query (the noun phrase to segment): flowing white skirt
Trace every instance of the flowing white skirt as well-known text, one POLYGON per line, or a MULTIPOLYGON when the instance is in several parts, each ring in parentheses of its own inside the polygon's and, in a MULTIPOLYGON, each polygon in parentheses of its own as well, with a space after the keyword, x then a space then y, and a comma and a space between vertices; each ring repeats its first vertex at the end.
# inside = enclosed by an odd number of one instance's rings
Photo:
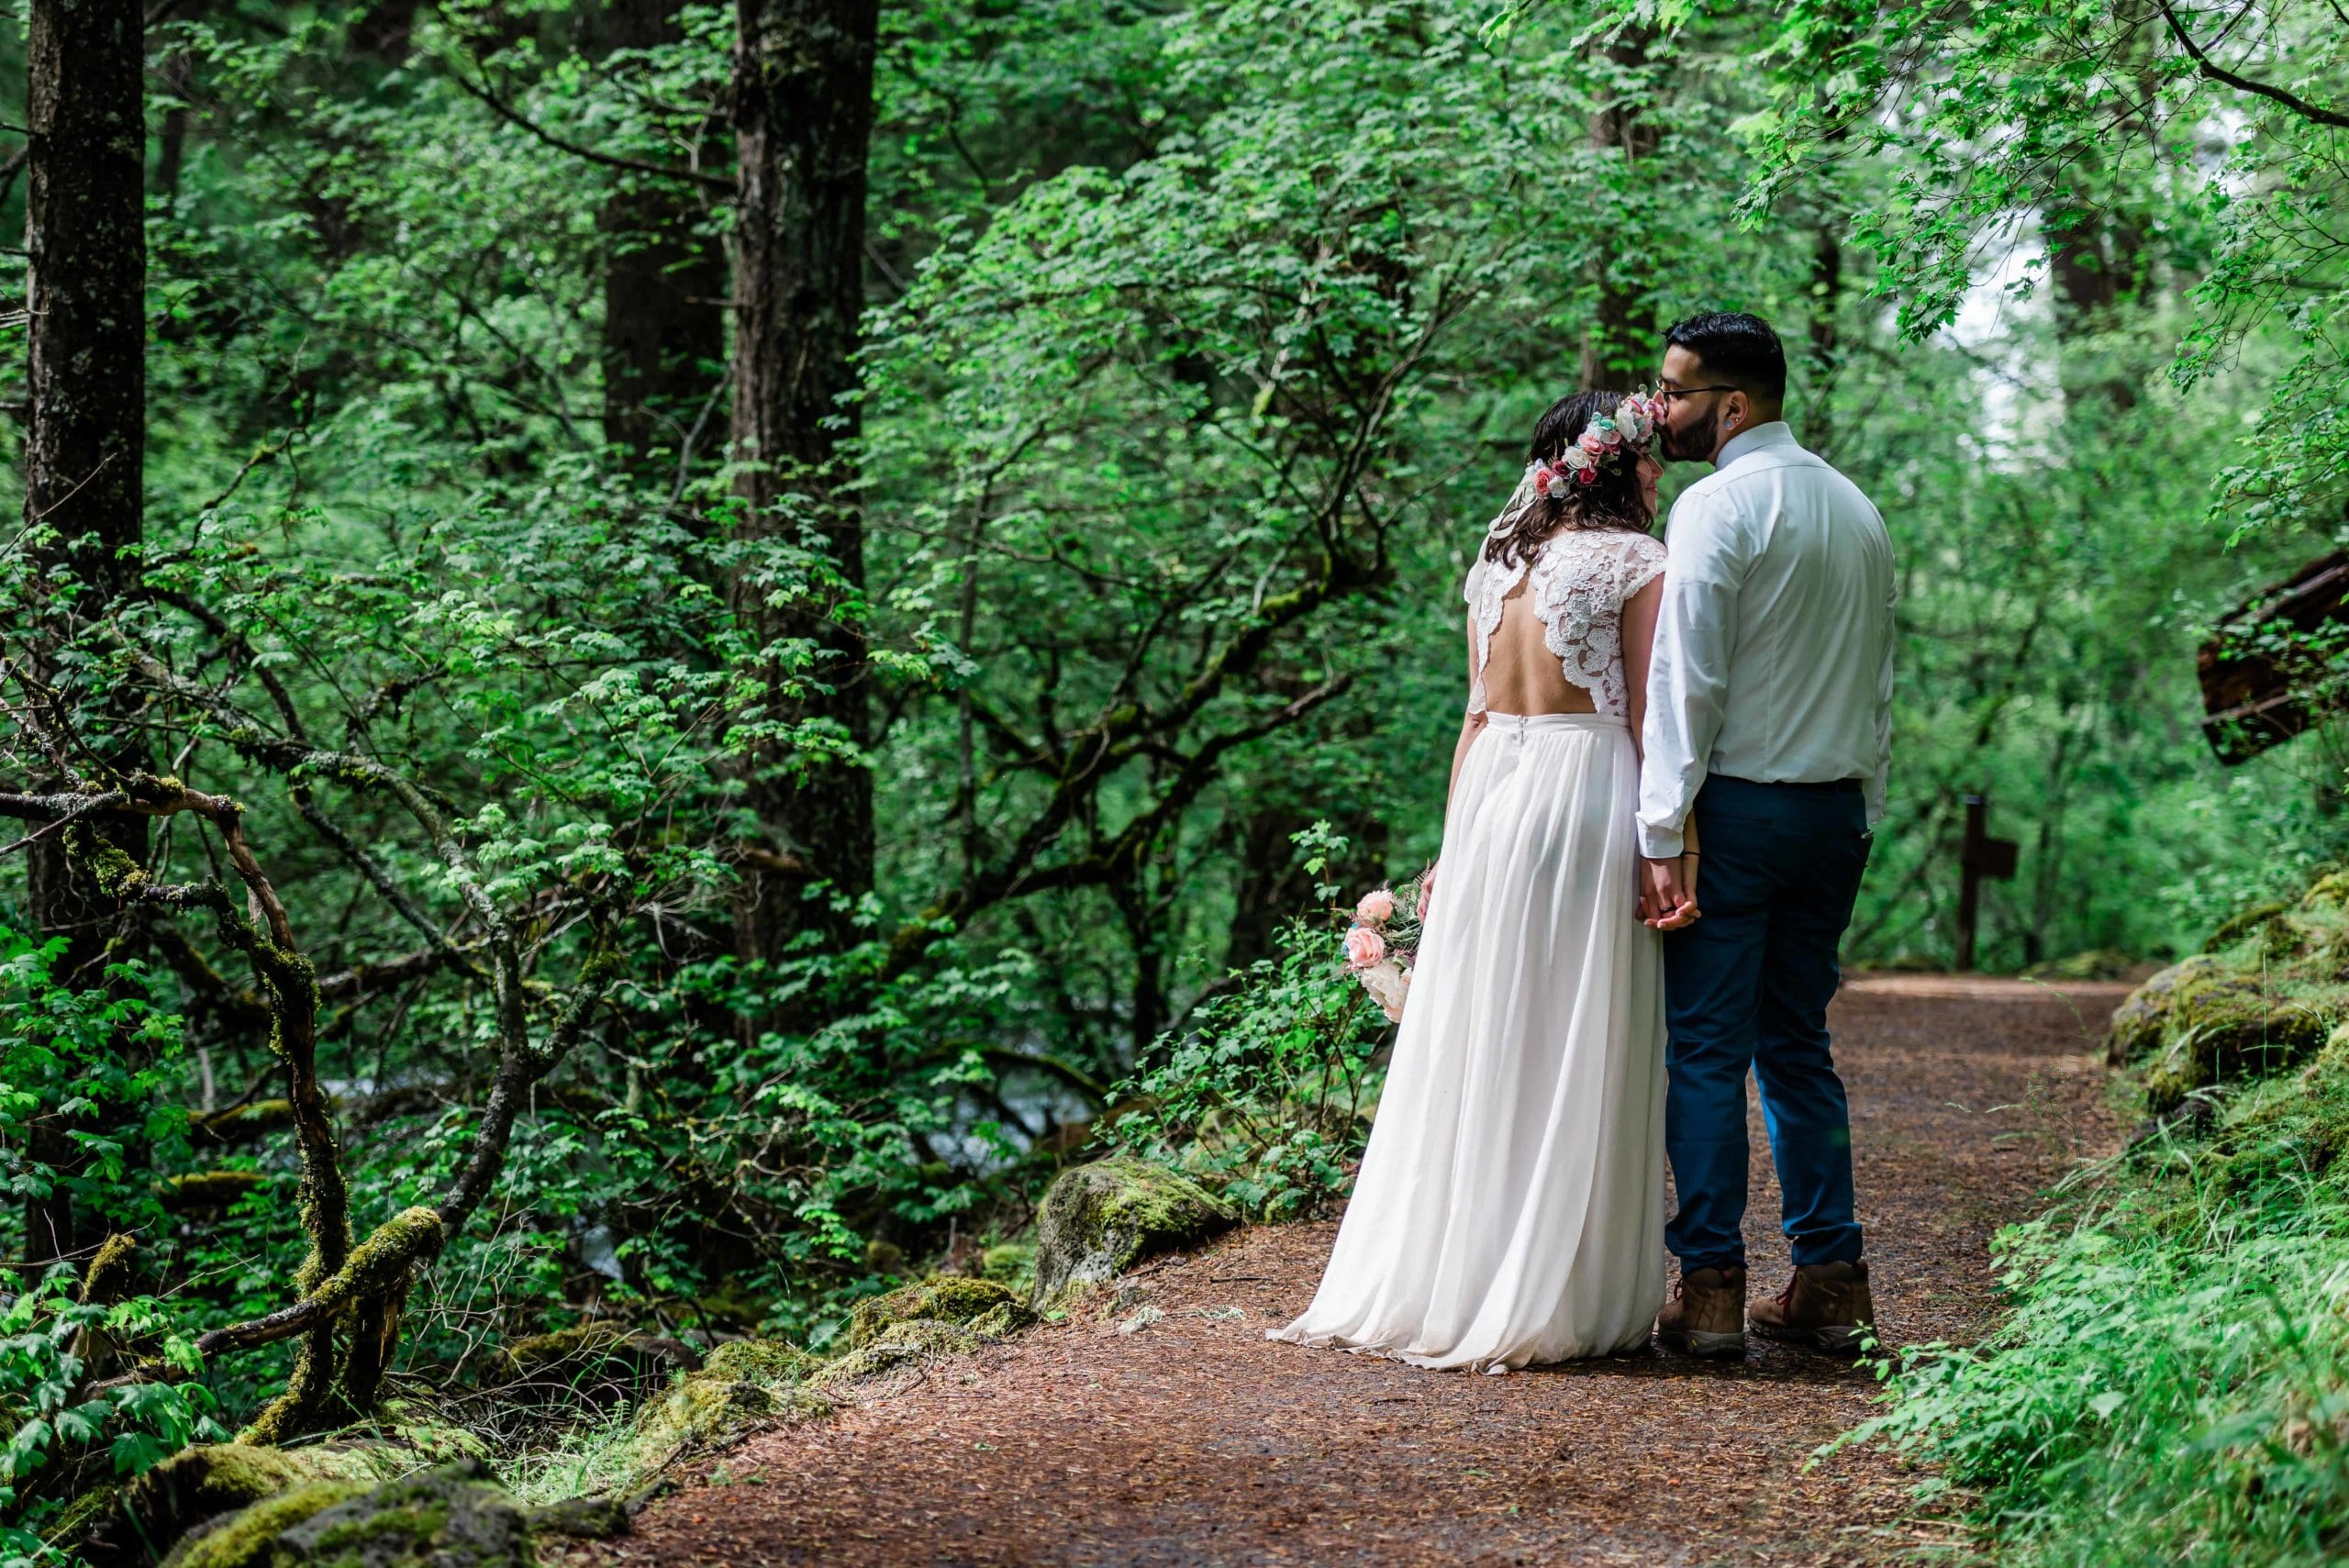
POLYGON ((1311 1306, 1267 1338, 1388 1356, 1418 1365, 1501 1373, 1529 1364, 1619 1351, 1644 1343, 1664 1296, 1664 1017, 1660 937, 1636 920, 1636 753, 1624 719, 1598 715, 1494 715, 1464 757, 1446 823, 1432 909, 1356 1185, 1311 1306))

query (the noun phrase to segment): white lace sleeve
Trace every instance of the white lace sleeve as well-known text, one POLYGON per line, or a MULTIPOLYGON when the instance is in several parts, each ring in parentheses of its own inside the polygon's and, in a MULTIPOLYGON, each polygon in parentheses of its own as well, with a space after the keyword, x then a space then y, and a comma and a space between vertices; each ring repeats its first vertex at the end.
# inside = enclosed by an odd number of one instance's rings
POLYGON ((1625 534, 1624 552, 1620 558, 1620 604, 1626 601, 1664 571, 1666 561, 1666 549, 1663 542, 1644 534, 1625 534))

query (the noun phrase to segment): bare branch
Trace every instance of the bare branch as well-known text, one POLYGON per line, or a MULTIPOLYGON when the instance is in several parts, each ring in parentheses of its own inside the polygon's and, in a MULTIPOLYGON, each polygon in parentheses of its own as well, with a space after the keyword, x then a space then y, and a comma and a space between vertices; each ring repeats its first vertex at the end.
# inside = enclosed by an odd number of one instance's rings
POLYGON ((686 168, 668 166, 603 152, 554 135, 501 100, 486 87, 472 82, 462 69, 451 66, 449 77, 469 95, 483 103, 500 117, 548 145, 585 161, 619 170, 697 184, 702 188, 731 197, 739 187, 731 178, 686 168))
POLYGON ((2155 0, 2171 32, 2203 77, 2276 102, 2313 123, 2349 129, 2349 114, 2310 103, 2288 90, 2243 76, 2213 61, 2187 31, 2167 0, 2155 0))

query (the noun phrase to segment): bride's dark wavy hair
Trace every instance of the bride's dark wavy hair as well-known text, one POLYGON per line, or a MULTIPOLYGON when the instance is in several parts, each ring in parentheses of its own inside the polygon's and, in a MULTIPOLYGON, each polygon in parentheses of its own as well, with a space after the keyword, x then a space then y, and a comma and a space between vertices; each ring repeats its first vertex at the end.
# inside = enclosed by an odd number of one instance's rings
MULTIPOLYGON (((1653 517, 1638 480, 1636 454, 1628 452, 1600 466, 1595 483, 1572 484, 1564 499, 1533 495, 1508 528, 1489 536, 1483 549, 1487 562, 1511 567, 1527 559, 1535 545, 1563 528, 1652 531, 1653 517)), ((1538 462, 1555 462, 1598 415, 1611 415, 1627 395, 1617 391, 1595 389, 1565 396, 1552 406, 1538 422, 1528 451, 1528 466, 1538 462)))

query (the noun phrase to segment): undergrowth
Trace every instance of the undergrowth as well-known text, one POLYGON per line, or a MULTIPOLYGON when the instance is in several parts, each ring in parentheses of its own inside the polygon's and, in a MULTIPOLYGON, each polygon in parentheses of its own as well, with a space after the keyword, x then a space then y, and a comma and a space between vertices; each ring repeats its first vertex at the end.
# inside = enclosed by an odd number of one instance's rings
POLYGON ((1994 1336, 1976 1347, 1912 1346, 1898 1372, 1886 1365, 1890 1408, 1831 1446, 1880 1440, 1937 1469, 1924 1491, 1948 1493, 1986 1529, 1998 1562, 2028 1568, 2061 1564, 2322 1564, 2349 1554, 2349 1053, 2334 1047, 2308 1069, 2247 1089, 2225 1108, 2208 1140, 2162 1136, 2073 1179, 2042 1217, 2002 1230, 1992 1247, 2013 1310, 1994 1336))

